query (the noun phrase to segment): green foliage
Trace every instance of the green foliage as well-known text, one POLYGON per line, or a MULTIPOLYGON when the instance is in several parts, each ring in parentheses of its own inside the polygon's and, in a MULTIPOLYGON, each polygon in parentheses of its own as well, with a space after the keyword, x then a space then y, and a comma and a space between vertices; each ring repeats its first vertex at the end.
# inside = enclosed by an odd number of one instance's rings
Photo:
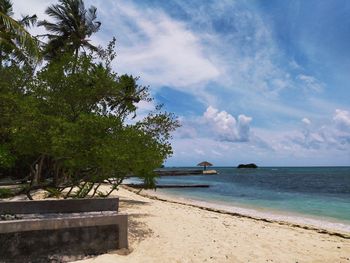
POLYGON ((14 194, 11 189, 4 188, 0 188, 0 199, 3 198, 8 198, 13 196, 14 194))
POLYGON ((9 168, 13 167, 13 166, 15 162, 15 158, 4 145, 0 145, 0 169, 9 168))
MULTIPOLYGON (((10 76, 17 81, 9 82, 0 76, 0 82, 5 84, 2 88, 0 110, 6 116, 0 120, 4 125, 0 128, 1 140, 4 146, 1 156, 8 168, 15 165, 15 169, 9 169, 5 172, 19 178, 27 177, 32 179, 32 186, 51 178, 53 184, 49 187, 69 185, 85 186, 72 195, 78 197, 85 197, 95 184, 111 178, 117 178, 117 186, 126 176, 140 176, 149 186, 154 186, 155 175, 152 171, 161 165, 172 152, 169 141, 171 132, 178 126, 177 122, 172 115, 157 110, 144 119, 132 125, 124 121, 135 116, 138 101, 150 100, 147 88, 138 85, 136 79, 128 75, 119 76, 102 62, 94 60, 93 56, 83 55, 76 60, 68 55, 46 65, 36 75, 28 77, 25 71, 17 69, 12 64, 10 76), (22 87, 25 79, 25 88, 22 87)), ((10 72, 9 68, 3 68, 1 76, 5 76, 10 72)))
POLYGON ((48 197, 54 197, 58 198, 62 196, 62 192, 57 189, 57 188, 52 187, 48 187, 44 189, 48 192, 48 197))
POLYGON ((23 17, 19 21, 12 18, 13 13, 13 9, 11 1, 7 0, 0 0, 0 68, 5 60, 10 58, 15 59, 17 63, 20 62, 24 62, 28 64, 32 64, 40 59, 40 51, 37 39, 29 34, 25 28, 35 24, 37 19, 36 15, 28 16, 28 15, 23 17))
POLYGON ((88 195, 88 194, 92 188, 93 184, 92 182, 85 182, 84 184, 80 185, 78 185, 78 190, 74 193, 73 197, 76 198, 83 198, 88 195))
POLYGON ((68 36, 59 34, 59 30, 64 30, 69 24, 58 24, 59 28, 55 28, 47 20, 41 23, 49 30, 58 34, 49 39, 49 45, 59 37, 66 42, 60 49, 53 60, 49 59, 46 64, 34 72, 30 66, 13 62, 10 55, 0 69, 0 175, 8 176, 31 181, 21 192, 29 194, 31 190, 41 188, 48 190, 51 195, 58 196, 66 186, 71 189, 65 195, 81 198, 89 194, 105 196, 115 189, 127 176, 137 176, 143 179, 149 187, 155 186, 155 174, 153 170, 161 165, 172 153, 170 142, 171 132, 179 126, 175 117, 158 107, 144 119, 136 122, 137 105, 141 101, 152 101, 147 88, 138 84, 138 79, 130 75, 119 75, 112 70, 111 64, 115 56, 115 37, 105 49, 100 48, 90 54, 76 52, 87 43, 84 39, 98 30, 100 24, 96 20, 96 9, 92 8, 85 10, 81 0, 60 0, 60 6, 54 5, 49 8, 51 17, 62 22, 70 24, 79 19, 83 19, 78 23, 90 27, 78 32, 82 28, 73 28, 68 36), (106 193, 98 192, 98 187, 107 181, 112 189, 106 193), (82 36, 83 42, 73 42, 78 33, 82 36), (76 15, 65 20, 71 10, 76 15), (89 16, 87 21, 82 15, 89 16), (75 50, 73 55, 71 46, 75 50))

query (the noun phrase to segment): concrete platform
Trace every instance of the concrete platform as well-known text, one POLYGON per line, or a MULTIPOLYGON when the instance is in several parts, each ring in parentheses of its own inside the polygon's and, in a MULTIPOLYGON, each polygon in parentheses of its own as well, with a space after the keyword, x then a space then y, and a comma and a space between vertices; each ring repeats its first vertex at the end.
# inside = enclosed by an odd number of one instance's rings
POLYGON ((105 253, 109 251, 128 247, 128 219, 127 215, 118 213, 117 210, 119 200, 116 198, 108 199, 55 200, 31 201, 0 202, 0 214, 5 213, 22 212, 16 214, 16 220, 0 221, 0 262, 65 262, 82 258, 88 255, 95 255, 105 253), (79 211, 74 213, 68 212, 75 209, 79 211), (55 214, 53 208, 57 209, 55 214))

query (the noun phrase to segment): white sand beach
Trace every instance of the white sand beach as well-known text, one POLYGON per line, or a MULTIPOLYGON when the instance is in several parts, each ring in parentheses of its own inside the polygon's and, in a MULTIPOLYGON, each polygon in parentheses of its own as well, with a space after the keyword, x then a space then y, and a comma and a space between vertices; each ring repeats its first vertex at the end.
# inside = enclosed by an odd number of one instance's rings
POLYGON ((115 194, 121 197, 120 212, 129 214, 129 251, 121 250, 83 260, 78 262, 126 262, 130 263, 137 262, 279 262, 350 262, 350 239, 295 226, 291 224, 281 224, 277 222, 272 222, 210 211, 189 205, 163 201, 138 195, 122 188, 115 194))

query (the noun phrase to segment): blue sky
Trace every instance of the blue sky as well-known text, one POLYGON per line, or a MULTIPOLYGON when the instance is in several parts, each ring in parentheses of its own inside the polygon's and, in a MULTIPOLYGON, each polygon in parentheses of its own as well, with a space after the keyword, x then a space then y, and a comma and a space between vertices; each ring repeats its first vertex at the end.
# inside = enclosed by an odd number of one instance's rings
MULTIPOLYGON (((174 135, 173 141, 174 155, 167 161, 167 165, 194 165, 200 161, 207 160, 217 165, 235 165, 239 163, 254 162, 260 165, 302 166, 307 165, 350 165, 350 0, 332 0, 318 1, 314 0, 286 1, 273 0, 227 1, 187 1, 183 0, 165 1, 158 0, 142 1, 130 1, 96 0, 85 1, 87 6, 94 4, 98 10, 98 17, 102 24, 101 30, 92 38, 92 42, 105 46, 113 35, 117 37, 117 57, 114 67, 117 72, 140 76, 141 83, 150 86, 151 93, 157 100, 153 103, 140 103, 138 113, 142 116, 157 103, 164 103, 167 110, 174 112, 180 119, 182 126, 174 135)), ((45 18, 43 12, 47 4, 56 1, 32 0, 14 0, 15 13, 35 13, 41 18, 45 18)))

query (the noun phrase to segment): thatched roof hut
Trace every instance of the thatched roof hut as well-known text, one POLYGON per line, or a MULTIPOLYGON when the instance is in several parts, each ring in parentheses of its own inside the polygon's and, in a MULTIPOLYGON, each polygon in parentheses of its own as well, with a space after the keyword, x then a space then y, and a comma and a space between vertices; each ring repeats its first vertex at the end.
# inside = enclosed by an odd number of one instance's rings
POLYGON ((213 164, 209 162, 205 161, 202 162, 196 165, 199 166, 203 166, 204 168, 205 171, 206 169, 206 167, 209 166, 213 166, 213 164))

